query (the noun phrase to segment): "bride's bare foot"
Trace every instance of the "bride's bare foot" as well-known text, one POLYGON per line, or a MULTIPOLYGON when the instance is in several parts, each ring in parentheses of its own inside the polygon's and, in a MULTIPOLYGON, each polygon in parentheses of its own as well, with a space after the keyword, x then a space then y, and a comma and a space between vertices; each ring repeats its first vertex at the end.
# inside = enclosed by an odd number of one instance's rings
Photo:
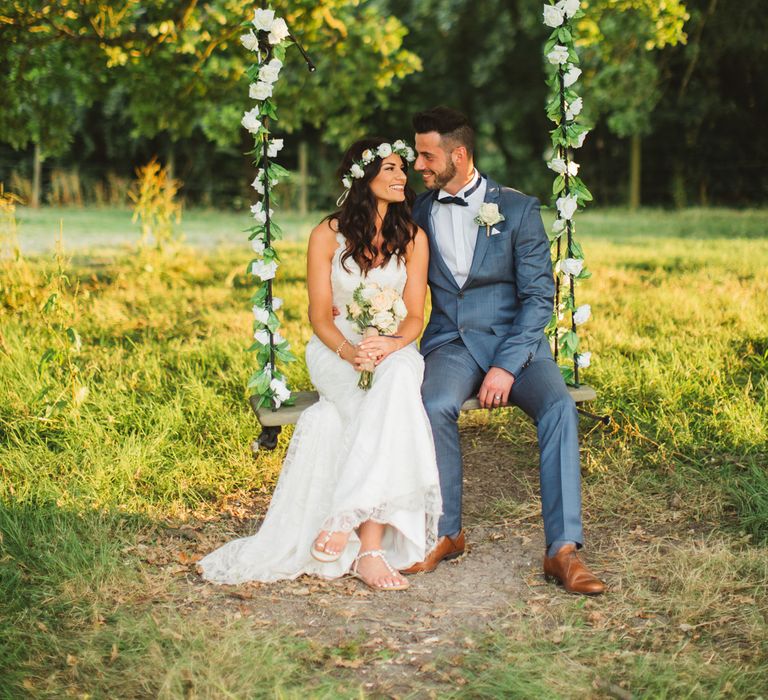
POLYGON ((352 574, 363 581, 366 585, 375 590, 404 590, 409 587, 409 582, 390 565, 385 558, 383 550, 369 550, 359 554, 353 566, 352 574))
POLYGON ((323 530, 318 535, 311 548, 311 553, 314 558, 324 562, 332 562, 338 560, 346 547, 351 533, 338 531, 327 531, 323 530))

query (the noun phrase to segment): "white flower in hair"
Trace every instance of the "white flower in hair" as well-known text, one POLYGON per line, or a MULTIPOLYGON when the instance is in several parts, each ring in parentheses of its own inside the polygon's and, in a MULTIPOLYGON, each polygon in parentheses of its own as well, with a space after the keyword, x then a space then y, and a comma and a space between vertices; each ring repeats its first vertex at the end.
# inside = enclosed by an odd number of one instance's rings
POLYGON ((362 154, 361 158, 363 162, 367 164, 373 161, 376 157, 374 153, 371 149, 366 149, 362 154))
POLYGON ((406 149, 407 147, 406 143, 401 139, 398 139, 392 144, 392 148, 394 151, 398 151, 406 149))
POLYGON ((240 40, 242 44, 246 49, 250 51, 254 51, 258 50, 258 38, 251 30, 250 32, 241 36, 240 40))
POLYGON ((544 5, 543 12, 543 20, 545 25, 554 28, 560 26, 564 21, 564 16, 562 11, 558 7, 551 5, 544 5))
POLYGON ((245 113, 241 121, 242 126, 248 130, 251 134, 257 134, 261 128, 261 123, 258 118, 259 114, 258 108, 255 108, 245 113))
POLYGON ((268 36, 268 40, 270 44, 274 45, 278 44, 289 36, 289 32, 285 19, 279 18, 274 21, 268 36))
POLYGON ((343 186, 347 189, 351 188, 352 184, 351 180, 346 176, 342 178, 342 182, 343 186))
POLYGON ((284 143, 284 139, 271 139, 268 146, 267 154, 269 158, 275 158, 278 152, 283 149, 284 143))
POLYGON ((256 9, 254 12, 254 19, 251 21, 257 30, 269 32, 273 27, 275 20, 275 11, 270 9, 256 9))
POLYGON ((415 152, 412 147, 408 147, 404 150, 406 150, 406 159, 409 163, 415 160, 415 152))
POLYGON ((273 85, 259 80, 258 82, 250 85, 249 90, 249 98, 261 101, 272 96, 273 90, 273 85))
POLYGON ((391 145, 387 143, 382 143, 377 149, 377 155, 382 158, 385 158, 393 154, 393 149, 391 145))
POLYGON ((275 57, 261 67, 258 76, 261 81, 272 84, 276 82, 279 76, 280 71, 283 65, 282 61, 276 58, 275 57))
POLYGON ((363 178, 365 173, 362 167, 356 163, 351 166, 350 173, 353 178, 358 179, 363 178))

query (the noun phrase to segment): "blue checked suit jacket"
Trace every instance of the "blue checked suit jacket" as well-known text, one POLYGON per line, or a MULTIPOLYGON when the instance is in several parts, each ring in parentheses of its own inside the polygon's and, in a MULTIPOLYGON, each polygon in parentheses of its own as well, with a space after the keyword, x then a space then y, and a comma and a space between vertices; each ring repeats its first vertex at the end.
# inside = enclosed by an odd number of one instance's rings
POLYGON ((485 226, 478 227, 476 247, 468 278, 460 289, 438 250, 430 214, 435 198, 432 190, 421 194, 414 204, 413 215, 417 224, 427 232, 430 246, 429 281, 432 303, 432 312, 419 347, 425 356, 440 346, 460 338, 478 364, 486 371, 492 366, 501 367, 516 376, 536 357, 552 357, 544 331, 553 314, 554 288, 549 242, 542 223, 538 200, 488 179, 485 202, 495 202, 505 219, 491 228, 499 232, 488 237, 485 226))

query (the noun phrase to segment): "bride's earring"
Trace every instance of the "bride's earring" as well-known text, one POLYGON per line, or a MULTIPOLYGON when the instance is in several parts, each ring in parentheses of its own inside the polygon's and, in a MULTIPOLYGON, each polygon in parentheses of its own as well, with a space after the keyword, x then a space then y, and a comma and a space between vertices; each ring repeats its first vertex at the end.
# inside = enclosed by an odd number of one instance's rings
POLYGON ((340 207, 343 205, 349 195, 350 190, 349 189, 345 189, 343 193, 337 198, 336 203, 337 206, 340 207))

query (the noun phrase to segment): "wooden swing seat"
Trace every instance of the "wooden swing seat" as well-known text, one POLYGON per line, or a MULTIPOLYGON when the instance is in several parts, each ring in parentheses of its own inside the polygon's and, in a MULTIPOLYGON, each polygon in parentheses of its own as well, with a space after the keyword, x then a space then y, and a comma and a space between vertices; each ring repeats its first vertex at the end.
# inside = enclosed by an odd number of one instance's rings
MULTIPOLYGON (((296 403, 290 406, 282 406, 276 410, 264 407, 255 408, 259 397, 253 396, 250 399, 251 406, 262 428, 262 432, 251 447, 255 455, 260 448, 272 450, 276 447, 279 434, 282 426, 296 423, 303 411, 315 404, 319 399, 319 394, 315 391, 301 391, 292 393, 296 403)), ((597 397, 596 391, 590 386, 585 385, 567 387, 570 394, 576 404, 592 401, 597 397)), ((461 408, 461 412, 481 409, 479 400, 474 397, 464 402, 461 408)), ((603 420, 603 418, 591 416, 603 420)))

